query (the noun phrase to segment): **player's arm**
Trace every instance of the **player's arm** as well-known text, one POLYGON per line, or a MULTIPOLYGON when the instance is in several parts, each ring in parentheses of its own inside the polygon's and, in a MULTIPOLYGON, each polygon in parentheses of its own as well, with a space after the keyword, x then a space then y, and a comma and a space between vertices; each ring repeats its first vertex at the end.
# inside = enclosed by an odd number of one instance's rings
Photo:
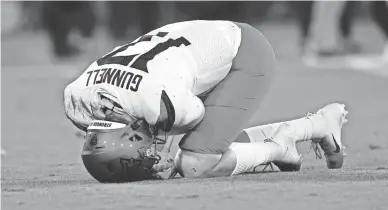
MULTIPOLYGON (((175 135, 184 134, 188 132, 198 124, 202 119, 204 117, 205 111, 204 105, 200 99, 192 94, 189 93, 185 94, 184 99, 182 95, 181 103, 178 103, 179 100, 175 100, 175 105, 170 99, 166 93, 167 92, 163 92, 160 102, 160 114, 157 121, 155 125, 158 129, 162 130, 163 133, 167 133, 169 137, 175 135)), ((166 153, 170 152, 170 148, 173 142, 173 138, 167 138, 163 148, 161 151, 166 153)), ((178 96, 175 93, 174 96, 178 96)))
POLYGON ((64 109, 66 117, 70 120, 73 125, 82 131, 85 132, 87 131, 88 122, 84 117, 83 112, 80 112, 78 107, 80 103, 77 99, 73 94, 72 88, 75 86, 73 84, 69 84, 64 90, 64 109))
POLYGON ((203 104, 201 100, 197 97, 191 93, 187 93, 185 96, 181 95, 183 99, 177 101, 175 97, 173 100, 161 100, 160 109, 160 114, 158 118, 157 124, 163 131, 167 131, 168 136, 165 143, 159 153, 162 157, 162 161, 154 166, 154 169, 158 179, 168 179, 173 177, 176 173, 176 169, 174 165, 173 160, 176 154, 176 150, 171 149, 173 145, 178 145, 183 136, 177 134, 184 134, 188 132, 197 125, 203 118, 205 113, 205 109, 203 104), (174 123, 171 123, 171 119, 174 119, 174 123), (172 110, 170 106, 174 106, 172 110), (173 109, 174 113, 171 112, 173 109), (170 115, 174 115, 173 117, 170 115))
POLYGON ((177 93, 179 92, 172 93, 173 97, 169 97, 165 91, 163 95, 162 93, 162 98, 160 102, 160 114, 157 121, 156 126, 166 132, 170 135, 175 135, 184 134, 188 132, 198 124, 203 118, 205 114, 205 108, 203 102, 196 96, 189 91, 182 93, 177 93))
POLYGON ((175 110, 171 101, 165 92, 163 92, 162 97, 160 101, 160 114, 157 121, 155 125, 158 129, 162 130, 159 134, 162 139, 165 134, 166 138, 166 141, 163 147, 160 151, 160 152, 169 154, 171 146, 174 141, 173 135, 184 133, 186 133, 188 128, 179 129, 173 128, 176 119, 175 118, 176 115, 175 110))

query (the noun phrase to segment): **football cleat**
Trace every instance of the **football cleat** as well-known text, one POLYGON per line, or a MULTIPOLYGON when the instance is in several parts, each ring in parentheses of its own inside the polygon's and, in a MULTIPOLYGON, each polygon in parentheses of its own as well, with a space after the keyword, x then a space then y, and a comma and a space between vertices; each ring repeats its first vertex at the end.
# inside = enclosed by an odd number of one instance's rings
POLYGON ((282 160, 278 161, 273 161, 274 164, 278 167, 280 171, 299 171, 301 168, 302 162, 302 158, 300 154, 298 152, 296 148, 296 144, 294 140, 286 135, 281 135, 283 129, 287 132, 288 129, 284 127, 286 126, 290 126, 288 124, 284 123, 280 125, 278 129, 275 133, 272 139, 276 139, 273 141, 283 147, 284 151, 284 157, 282 160))
POLYGON ((346 155, 344 151, 345 148, 342 143, 341 135, 342 127, 347 121, 346 116, 349 112, 345 110, 345 105, 343 104, 334 103, 328 105, 321 109, 315 114, 308 114, 306 118, 316 115, 321 115, 326 121, 326 126, 327 131, 323 138, 317 139, 312 139, 312 147, 318 158, 322 158, 322 156, 317 144, 318 144, 323 151, 326 158, 327 167, 330 169, 337 169, 342 167, 345 155, 346 155))

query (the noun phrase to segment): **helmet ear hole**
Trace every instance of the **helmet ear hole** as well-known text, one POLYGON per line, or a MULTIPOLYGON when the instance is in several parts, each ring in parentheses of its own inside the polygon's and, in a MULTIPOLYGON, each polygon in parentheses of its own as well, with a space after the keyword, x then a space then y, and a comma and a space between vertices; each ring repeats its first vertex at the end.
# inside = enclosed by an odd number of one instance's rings
POLYGON ((140 135, 136 134, 132 136, 129 138, 130 141, 135 142, 142 141, 143 139, 140 135))
POLYGON ((139 135, 135 134, 137 135, 134 136, 137 141, 140 141, 144 139, 139 135))

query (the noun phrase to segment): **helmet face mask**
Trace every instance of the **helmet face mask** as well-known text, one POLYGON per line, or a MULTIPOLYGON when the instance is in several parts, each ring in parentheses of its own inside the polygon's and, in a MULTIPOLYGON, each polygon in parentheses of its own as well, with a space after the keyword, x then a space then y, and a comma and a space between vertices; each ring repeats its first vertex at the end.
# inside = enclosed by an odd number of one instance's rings
POLYGON ((89 126, 82 153, 82 159, 86 169, 98 182, 125 182, 143 180, 152 176, 152 166, 161 159, 153 145, 153 139, 148 124, 144 121, 140 120, 128 125, 105 121, 97 121, 102 125, 113 124, 108 128, 101 128, 98 126, 89 126))

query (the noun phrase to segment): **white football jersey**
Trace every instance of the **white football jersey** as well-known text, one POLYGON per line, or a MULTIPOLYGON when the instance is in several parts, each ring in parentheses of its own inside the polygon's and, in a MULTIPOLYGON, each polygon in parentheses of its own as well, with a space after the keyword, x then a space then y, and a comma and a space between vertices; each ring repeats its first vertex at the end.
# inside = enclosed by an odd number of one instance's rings
POLYGON ((155 124, 160 114, 160 102, 163 89, 171 101, 175 110, 175 121, 172 128, 185 132, 202 120, 205 112, 203 103, 197 96, 209 91, 225 78, 229 72, 241 42, 241 31, 237 25, 229 21, 209 21, 197 20, 170 24, 162 27, 140 37, 131 43, 117 47, 111 52, 91 64, 82 75, 66 87, 64 95, 66 114, 75 124, 83 128, 88 126, 91 120, 103 120, 105 116, 102 110, 101 95, 111 99, 122 107, 122 111, 135 119, 144 119, 151 125, 155 124))

